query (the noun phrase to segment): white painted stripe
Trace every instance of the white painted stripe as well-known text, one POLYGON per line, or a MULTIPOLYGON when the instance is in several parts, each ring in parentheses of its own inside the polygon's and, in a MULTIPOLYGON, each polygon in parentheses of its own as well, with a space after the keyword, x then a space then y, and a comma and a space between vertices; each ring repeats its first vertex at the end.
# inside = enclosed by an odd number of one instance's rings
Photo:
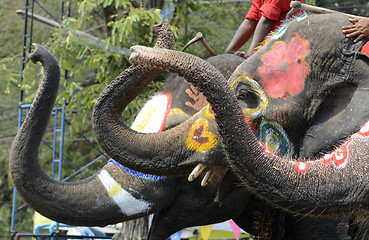
POLYGON ((167 110, 168 100, 167 96, 163 94, 158 94, 148 101, 141 110, 136 117, 131 127, 133 130, 144 133, 155 133, 159 131, 161 127, 167 110))
POLYGON ((123 189, 113 178, 106 170, 102 170, 98 175, 100 180, 106 189, 109 195, 118 205, 124 214, 128 216, 149 211, 151 204, 145 201, 138 199, 134 197, 128 192, 123 189))

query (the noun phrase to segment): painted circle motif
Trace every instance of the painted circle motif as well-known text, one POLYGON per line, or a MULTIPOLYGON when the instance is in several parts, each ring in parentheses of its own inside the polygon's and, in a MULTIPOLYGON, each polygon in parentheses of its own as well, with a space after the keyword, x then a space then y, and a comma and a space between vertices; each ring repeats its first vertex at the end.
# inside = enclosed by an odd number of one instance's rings
POLYGON ((266 149, 267 149, 274 154, 279 155, 277 156, 291 158, 293 154, 293 146, 289 139, 287 134, 281 126, 276 122, 271 122, 263 120, 260 125, 260 129, 259 134, 260 140, 264 145, 266 149))

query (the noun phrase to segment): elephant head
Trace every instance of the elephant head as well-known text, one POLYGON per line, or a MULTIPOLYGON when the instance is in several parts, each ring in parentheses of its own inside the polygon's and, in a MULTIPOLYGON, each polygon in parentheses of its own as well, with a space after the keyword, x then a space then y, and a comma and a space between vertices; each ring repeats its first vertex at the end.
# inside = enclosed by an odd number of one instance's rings
MULTIPOLYGON (((188 183, 185 177, 169 178, 177 183, 176 188, 178 193, 173 201, 162 210, 156 212, 150 232, 149 239, 159 236, 163 239, 176 229, 178 230, 185 226, 202 225, 220 221, 231 217, 240 227, 252 235, 259 236, 265 239, 311 239, 317 237, 328 239, 347 238, 347 231, 345 223, 342 219, 322 218, 297 217, 279 209, 254 196, 250 196, 251 192, 239 186, 237 179, 228 172, 226 177, 222 179, 215 177, 216 181, 211 181, 207 187, 202 189, 197 189, 193 183, 188 183), (216 196, 219 206, 211 199, 216 196)), ((190 118, 207 100, 192 85, 179 76, 170 75, 165 83, 163 91, 153 97, 144 107, 137 116, 131 128, 135 130, 147 133, 152 133, 165 128, 171 128, 190 118)), ((234 70, 245 59, 229 54, 209 58, 205 60, 217 68, 228 79, 234 70)), ((171 189, 170 183, 167 188, 171 189)))
MULTIPOLYGON (((94 115, 95 132, 102 146, 107 153, 129 167, 142 171, 167 175, 178 175, 187 174, 193 166, 199 163, 230 168, 251 192, 282 208, 299 214, 368 216, 367 162, 366 151, 368 147, 368 112, 364 106, 369 97, 366 92, 369 82, 367 77, 369 73, 367 56, 359 53, 364 42, 355 43, 341 34, 341 26, 349 24, 348 18, 338 14, 312 15, 294 20, 286 27, 282 29, 259 51, 238 67, 228 84, 225 78, 213 67, 200 59, 190 55, 173 51, 136 46, 131 49, 135 52, 131 57, 131 62, 135 65, 145 64, 158 67, 185 77, 202 91, 210 104, 184 123, 158 134, 140 134, 130 130, 121 123, 119 113, 131 96, 121 96, 121 92, 129 92, 135 88, 119 78, 103 93, 95 106, 94 115), (287 142, 292 152, 289 157, 281 157, 267 150, 255 135, 252 119, 257 126, 279 131, 274 135, 287 137, 287 142), (230 87, 234 87, 236 95, 230 87)), ((126 80, 133 77, 126 71, 126 80)))

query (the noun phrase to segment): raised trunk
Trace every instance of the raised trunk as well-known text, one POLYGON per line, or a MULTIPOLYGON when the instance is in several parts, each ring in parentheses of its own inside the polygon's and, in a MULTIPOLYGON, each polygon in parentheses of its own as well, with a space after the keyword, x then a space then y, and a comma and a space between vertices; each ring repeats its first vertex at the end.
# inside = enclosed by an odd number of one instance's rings
POLYGON ((38 155, 39 147, 47 126, 54 104, 57 95, 60 77, 60 70, 56 58, 47 50, 39 45, 35 45, 36 49, 30 58, 33 62, 41 62, 44 69, 44 76, 29 112, 13 143, 10 156, 10 170, 15 187, 28 204, 37 211, 48 218, 61 222, 73 225, 96 226, 103 226, 147 215, 158 210, 162 204, 166 204, 172 198, 162 197, 167 194, 168 184, 163 185, 160 181, 156 184, 141 179, 137 182, 137 177, 133 176, 125 170, 112 162, 108 164, 98 173, 86 179, 70 183, 59 182, 49 177, 43 170, 39 162, 38 155), (122 188, 128 181, 137 184, 127 189, 122 188), (140 195, 136 189, 142 190, 145 194, 140 195), (151 191, 146 190, 149 187, 151 191))
MULTIPOLYGON (((196 85, 202 91, 213 108, 217 124, 228 154, 230 167, 235 171, 244 183, 250 190, 272 202, 288 210, 305 214, 351 214, 357 210, 365 211, 364 215, 368 214, 367 209, 369 200, 367 196, 369 188, 366 183, 369 179, 367 172, 368 165, 366 152, 368 148, 368 124, 360 132, 352 136, 339 150, 348 150, 350 155, 343 168, 331 163, 330 153, 319 159, 308 161, 297 160, 293 161, 274 156, 264 151, 258 140, 244 121, 244 117, 235 95, 223 78, 214 68, 198 58, 179 52, 160 49, 153 49, 137 46, 131 49, 135 52, 131 56, 132 64, 145 64, 160 67, 164 70, 174 72, 196 85), (190 67, 184 67, 182 61, 188 62, 190 67)), ((342 151, 336 151, 337 159, 342 151)))
MULTIPOLYGON (((98 142, 107 154, 115 160, 128 167, 143 172, 150 171, 151 174, 164 174, 169 175, 178 173, 189 172, 193 165, 192 159, 206 159, 210 157, 217 159, 223 159, 222 146, 218 142, 218 137, 214 134, 204 140, 205 142, 196 142, 190 146, 186 140, 189 136, 191 127, 198 119, 197 115, 177 127, 163 132, 152 134, 139 133, 132 130, 122 121, 121 114, 123 110, 140 92, 161 70, 153 67, 143 66, 131 66, 119 75, 116 79, 112 81, 100 96, 95 105, 93 115, 93 123, 94 129, 98 142), (168 168, 167 162, 174 162, 168 168), (205 152, 203 148, 210 148, 205 152), (176 158, 176 162, 171 160, 176 158)), ((173 48, 173 45, 162 41, 156 44, 155 48, 173 48)), ((205 124, 209 127, 209 131, 216 131, 216 124, 212 118, 205 124)), ((162 33, 163 39, 172 40, 172 32, 162 33)))
POLYGON ((54 180, 45 174, 39 163, 38 156, 38 150, 56 99, 60 76, 60 70, 57 61, 53 55, 40 45, 36 45, 36 49, 30 58, 33 62, 40 61, 44 68, 44 77, 26 119, 18 132, 11 149, 10 162, 10 170, 15 186, 24 199, 37 211, 46 216, 52 219, 56 219, 65 223, 76 224, 83 222, 86 225, 102 225, 122 219, 123 215, 117 206, 108 196, 103 186, 96 175, 82 181, 71 183, 62 183, 54 180), (113 215, 107 216, 106 211, 112 211, 113 215))

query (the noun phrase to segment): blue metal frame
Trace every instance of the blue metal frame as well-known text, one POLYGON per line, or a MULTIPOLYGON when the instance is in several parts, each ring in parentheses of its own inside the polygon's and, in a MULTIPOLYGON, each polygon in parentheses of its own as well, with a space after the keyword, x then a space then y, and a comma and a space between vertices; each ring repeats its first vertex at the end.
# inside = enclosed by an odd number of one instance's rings
MULTIPOLYGON (((81 172, 104 157, 109 161, 109 157, 105 154, 94 144, 90 141, 82 134, 80 134, 93 148, 98 151, 101 155, 84 166, 79 169, 63 157, 64 143, 65 123, 71 124, 66 119, 65 102, 55 107, 52 113, 54 122, 53 138, 53 142, 52 146, 43 139, 43 143, 52 150, 52 170, 51 177, 56 178, 60 181, 66 181, 79 174, 84 178, 86 177, 81 172), (75 173, 63 179, 62 171, 63 169, 63 162, 66 162, 69 166, 75 170, 75 173), (56 172, 58 176, 54 176, 56 172)), ((33 27, 33 17, 34 3, 36 3, 50 16, 55 19, 37 0, 25 0, 25 11, 24 24, 22 61, 22 65, 20 81, 20 85, 22 85, 25 66, 28 63, 27 54, 31 52, 33 27), (29 17, 30 19, 30 25, 29 22, 29 17)), ((17 208, 17 191, 14 187, 13 194, 11 221, 11 232, 13 236, 16 233, 15 229, 17 212, 27 206, 27 204, 17 208)), ((18 129, 20 128, 32 104, 23 104, 24 96, 23 89, 20 92, 20 102, 18 116, 18 129)), ((64 3, 68 0, 62 0, 62 19, 64 15, 64 3)), ((54 231, 58 231, 59 223, 55 223, 54 231)), ((68 74, 65 70, 65 78, 67 78, 68 74)), ((24 234, 28 236, 33 234, 24 234)), ((67 15, 69 17, 69 11, 67 15)))
POLYGON ((175 6, 173 2, 173 0, 164 0, 164 4, 163 8, 161 12, 163 18, 166 19, 168 17, 169 17, 173 15, 175 11, 175 6))
POLYGON ((57 179, 60 181, 62 180, 62 172, 63 154, 64 146, 65 114, 65 106, 59 106, 54 108, 53 112, 54 118, 54 132, 53 145, 52 150, 53 148, 52 161, 52 169, 51 178, 55 178, 56 167, 58 171, 57 179), (57 149, 59 146, 59 152, 57 155, 57 149), (59 120, 58 116, 59 111, 60 113, 60 118, 59 120), (60 139, 58 139, 58 134, 60 135, 60 139), (59 122, 60 119, 60 123, 59 122))

